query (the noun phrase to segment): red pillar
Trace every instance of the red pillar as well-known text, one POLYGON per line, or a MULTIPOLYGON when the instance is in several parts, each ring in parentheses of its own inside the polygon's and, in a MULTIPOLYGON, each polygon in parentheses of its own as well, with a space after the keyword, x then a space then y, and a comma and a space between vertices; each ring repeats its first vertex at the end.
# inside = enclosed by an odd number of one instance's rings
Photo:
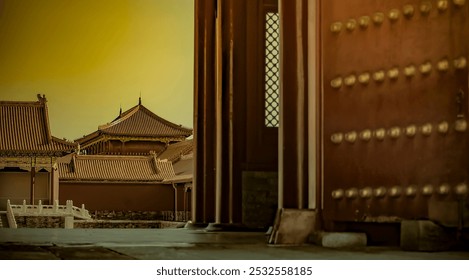
POLYGON ((308 46, 307 41, 308 37, 307 28, 307 0, 280 0, 281 34, 281 41, 280 45, 281 51, 281 69, 280 73, 281 85, 279 143, 279 208, 308 208, 308 82, 308 75, 307 54, 308 46))
POLYGON ((194 80, 194 140, 195 144, 194 163, 195 164, 192 201, 192 222, 196 224, 213 222, 215 217, 215 156, 214 152, 215 142, 215 57, 215 1, 199 0, 195 0, 195 67, 194 71, 195 75, 194 80))
POLYGON ((196 223, 215 223, 217 213, 219 222, 223 224, 241 222, 241 163, 244 152, 243 134, 245 129, 244 117, 245 113, 246 75, 245 69, 246 49, 246 18, 246 0, 195 0, 195 57, 194 100, 194 123, 195 159, 194 184, 192 192, 192 220, 196 223), (223 24, 218 26, 220 32, 218 38, 218 52, 216 42, 216 29, 217 9, 223 24), (219 93, 218 100, 218 116, 216 112, 217 84, 219 93), (217 192, 216 187, 217 177, 219 187, 217 192), (218 200, 218 213, 215 211, 218 200), (216 147, 220 148, 216 154, 216 147))
POLYGON ((35 195, 35 187, 36 175, 35 166, 32 166, 31 169, 31 173, 30 190, 30 204, 33 205, 34 205, 35 195))

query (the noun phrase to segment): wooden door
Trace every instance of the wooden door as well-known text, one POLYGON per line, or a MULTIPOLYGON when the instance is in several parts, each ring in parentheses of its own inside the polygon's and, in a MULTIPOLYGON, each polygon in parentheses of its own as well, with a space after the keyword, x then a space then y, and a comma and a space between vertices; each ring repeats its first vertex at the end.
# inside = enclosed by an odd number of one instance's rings
POLYGON ((323 102, 324 170, 323 205, 325 219, 335 221, 398 221, 403 218, 416 219, 428 217, 427 203, 432 200, 455 200, 464 196, 467 190, 469 160, 467 136, 468 94, 468 73, 467 69, 469 28, 468 21, 468 2, 461 0, 436 1, 404 0, 381 1, 371 0, 322 0, 322 28, 323 102))

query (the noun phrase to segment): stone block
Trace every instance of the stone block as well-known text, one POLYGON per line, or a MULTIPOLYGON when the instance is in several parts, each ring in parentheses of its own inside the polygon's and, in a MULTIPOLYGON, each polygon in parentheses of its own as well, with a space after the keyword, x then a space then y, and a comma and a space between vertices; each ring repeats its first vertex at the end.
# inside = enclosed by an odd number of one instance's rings
POLYGON ((274 224, 272 233, 269 240, 269 244, 283 244, 296 245, 308 243, 310 235, 315 231, 316 223, 316 211, 307 209, 279 209, 274 224))
POLYGON ((209 225, 205 223, 193 223, 192 221, 188 221, 184 226, 185 229, 196 230, 201 230, 207 227, 209 225))
POLYGON ((435 251, 442 251, 449 250, 455 243, 455 234, 443 227, 438 225, 431 221, 425 220, 405 220, 401 222, 401 233, 400 244, 402 249, 408 251, 426 251, 430 252, 435 251))
POLYGON ((314 232, 310 237, 310 242, 314 243, 323 247, 332 248, 348 248, 365 247, 367 244, 367 237, 365 233, 341 232, 314 232))
POLYGON ((446 227, 458 227, 459 225, 460 219, 462 219, 462 226, 469 229, 469 204, 465 201, 447 201, 429 200, 428 207, 429 219, 437 223, 446 227))
POLYGON ((74 217, 72 216, 65 216, 65 223, 64 228, 67 229, 73 229, 74 227, 74 217))

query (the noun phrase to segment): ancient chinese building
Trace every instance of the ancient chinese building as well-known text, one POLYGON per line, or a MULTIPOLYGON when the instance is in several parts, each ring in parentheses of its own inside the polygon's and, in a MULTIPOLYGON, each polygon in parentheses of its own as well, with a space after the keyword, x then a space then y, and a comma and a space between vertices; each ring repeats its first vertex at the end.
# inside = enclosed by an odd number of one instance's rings
POLYGON ((140 99, 139 104, 124 112, 121 111, 118 117, 110 123, 99 126, 98 130, 77 140, 80 146, 80 153, 63 159, 60 163, 60 201, 70 199, 79 204, 83 204, 92 211, 132 211, 137 212, 148 211, 162 213, 177 213, 179 220, 185 219, 188 215, 191 203, 190 194, 192 183, 192 157, 187 155, 192 154, 193 140, 185 140, 192 134, 192 130, 170 122, 158 116, 143 106, 140 99))
POLYGON ((46 204, 58 198, 58 184, 57 159, 76 150, 77 144, 65 141, 52 136, 50 129, 46 96, 38 95, 38 101, 34 102, 0 101, 0 209, 4 209, 8 198, 13 203, 20 203, 25 200, 32 205, 41 200, 46 204))
POLYGON ((147 155, 152 151, 158 153, 162 152, 166 145, 184 140, 192 134, 192 130, 170 122, 160 117, 153 113, 141 104, 141 100, 139 100, 139 104, 124 112, 120 112, 119 116, 114 120, 107 124, 99 126, 98 130, 75 141, 80 144, 81 153, 91 155, 147 155))
POLYGON ((190 195, 192 183, 192 141, 188 140, 169 145, 165 152, 159 157, 155 154, 137 156, 121 155, 79 155, 75 154, 64 157, 59 160, 60 188, 60 201, 72 200, 78 205, 85 204, 90 211, 98 213, 114 211, 130 211, 134 213, 151 212, 158 218, 168 219, 168 214, 172 221, 176 215, 178 220, 185 220, 189 215, 191 202, 190 195))
MULTIPOLYGON (((183 204, 176 210, 189 214, 192 207, 192 197, 193 175, 194 164, 193 160, 194 150, 193 152, 194 145, 193 140, 186 140, 168 146, 166 150, 158 157, 170 161, 171 161, 175 172, 175 176, 169 180, 165 180, 165 183, 172 184, 179 191, 175 193, 178 197, 174 198, 179 202, 182 198, 183 204)), ((191 216, 185 216, 186 220, 190 220, 191 216)))

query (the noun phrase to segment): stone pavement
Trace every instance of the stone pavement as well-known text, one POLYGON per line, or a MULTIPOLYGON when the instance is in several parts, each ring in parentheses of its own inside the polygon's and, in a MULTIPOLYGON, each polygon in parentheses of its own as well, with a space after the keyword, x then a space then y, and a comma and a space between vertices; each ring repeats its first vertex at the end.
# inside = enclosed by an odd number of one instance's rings
POLYGON ((425 260, 429 259, 444 260, 448 259, 469 260, 469 251, 433 252, 403 252, 400 248, 378 247, 368 247, 353 249, 329 249, 313 245, 295 246, 274 246, 266 244, 267 236, 261 232, 209 232, 198 230, 180 228, 176 229, 38 229, 27 228, 11 229, 0 228, 0 259, 7 260, 29 260, 42 259, 56 260, 60 259, 85 260, 127 260, 131 259, 154 260, 273 260, 291 259, 312 260, 344 260, 357 259, 366 260, 370 259, 387 260, 425 260))

